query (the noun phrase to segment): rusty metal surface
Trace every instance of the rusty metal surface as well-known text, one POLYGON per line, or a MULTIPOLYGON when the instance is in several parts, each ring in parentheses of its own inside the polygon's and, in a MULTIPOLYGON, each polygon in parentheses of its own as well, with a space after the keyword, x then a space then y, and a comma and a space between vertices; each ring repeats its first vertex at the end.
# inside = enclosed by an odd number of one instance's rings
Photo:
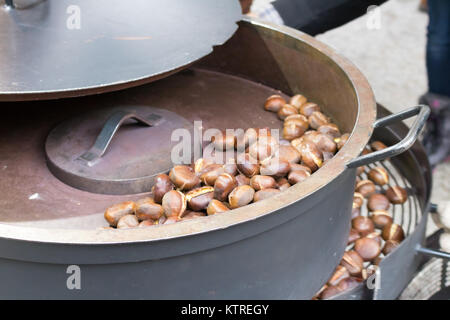
MULTIPOLYGON (((216 49, 213 55, 202 62, 201 66, 250 79, 254 82, 218 73, 205 73, 194 70, 173 76, 149 85, 102 96, 42 103, 38 112, 26 111, 34 115, 35 128, 28 128, 24 119, 21 125, 14 114, 1 121, 5 123, 14 121, 14 125, 9 125, 9 130, 2 128, 0 148, 9 155, 7 164, 0 164, 0 169, 5 166, 13 166, 0 172, 6 178, 0 187, 5 196, 1 198, 9 212, 2 215, 5 222, 53 219, 64 221, 64 217, 89 217, 102 210, 108 205, 127 197, 105 197, 80 192, 65 186, 49 174, 43 162, 43 142, 48 131, 62 117, 73 115, 93 106, 108 106, 115 103, 136 103, 161 107, 180 113, 189 120, 202 119, 207 127, 227 128, 258 126, 278 126, 282 124, 274 115, 263 111, 262 102, 273 90, 261 84, 266 84, 289 94, 300 92, 321 104, 323 109, 346 131, 353 130, 348 142, 334 158, 307 180, 268 200, 237 209, 230 213, 154 228, 134 230, 79 230, 82 219, 75 219, 74 224, 62 230, 60 225, 54 229, 20 227, 0 224, 0 233, 3 237, 47 242, 70 243, 107 243, 138 242, 170 238, 222 229, 268 215, 315 194, 346 171, 346 163, 357 156, 370 138, 376 112, 373 94, 367 81, 355 66, 315 39, 292 29, 267 25, 253 21, 242 21, 238 33, 226 45, 216 49), (36 186, 52 198, 53 202, 32 205, 34 214, 17 207, 26 200, 25 195, 36 192, 36 186), (28 176, 21 175, 22 179, 16 179, 25 170, 28 176), (84 200, 72 205, 72 201, 77 199, 84 200), (23 184, 23 178, 28 179, 28 184, 23 184), (27 134, 31 140, 23 139, 27 134)), ((9 104, 10 109, 33 108, 30 104, 9 104)))
POLYGON ((237 30, 236 22, 241 18, 241 9, 238 1, 220 0, 166 0, 162 2, 157 0, 96 0, 48 0, 42 1, 34 0, 32 5, 21 8, 18 0, 16 9, 0 5, 0 101, 8 101, 52 99, 102 93, 130 87, 160 79, 184 68, 211 52, 214 46, 222 44, 237 30))

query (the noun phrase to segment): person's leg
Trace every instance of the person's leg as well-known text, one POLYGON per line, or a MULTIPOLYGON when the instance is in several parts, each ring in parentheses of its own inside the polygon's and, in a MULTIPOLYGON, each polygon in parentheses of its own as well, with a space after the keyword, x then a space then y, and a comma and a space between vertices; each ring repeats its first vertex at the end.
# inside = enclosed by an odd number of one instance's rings
POLYGON ((427 46, 427 68, 429 88, 429 92, 420 98, 420 103, 429 105, 433 110, 427 123, 427 128, 424 136, 423 143, 427 151, 431 165, 434 166, 443 161, 449 156, 450 152, 450 0, 428 0, 429 16, 429 20, 427 46))
POLYGON ((427 45, 427 65, 429 88, 429 92, 450 97, 450 0, 428 0, 429 12, 428 40, 427 45))

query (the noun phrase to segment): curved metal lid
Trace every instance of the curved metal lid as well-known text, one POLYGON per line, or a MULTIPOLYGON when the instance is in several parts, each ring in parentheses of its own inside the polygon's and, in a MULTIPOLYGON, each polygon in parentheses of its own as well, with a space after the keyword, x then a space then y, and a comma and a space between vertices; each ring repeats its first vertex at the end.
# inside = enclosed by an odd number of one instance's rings
POLYGON ((156 175, 167 172, 172 167, 171 156, 172 149, 177 142, 172 141, 171 137, 174 130, 185 129, 192 133, 193 128, 189 121, 170 111, 143 106, 123 106, 98 110, 65 121, 52 130, 46 140, 45 149, 48 167, 56 177, 72 187, 95 193, 117 195, 149 192, 153 184, 156 175), (130 119, 134 119, 138 124, 125 122, 130 119))
POLYGON ((15 8, 0 5, 0 101, 14 101, 44 99, 79 96, 117 90, 157 80, 178 71, 210 53, 215 45, 222 45, 237 29, 237 21, 241 19, 241 9, 238 1, 220 0, 161 0, 95 0, 7 0, 14 4, 15 8))

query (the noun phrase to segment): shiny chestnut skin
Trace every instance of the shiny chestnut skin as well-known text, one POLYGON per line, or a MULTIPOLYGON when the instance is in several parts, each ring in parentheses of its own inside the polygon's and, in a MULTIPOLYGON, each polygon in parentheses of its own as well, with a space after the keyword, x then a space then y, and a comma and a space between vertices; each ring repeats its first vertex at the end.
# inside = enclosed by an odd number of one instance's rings
POLYGON ((235 136, 232 134, 225 132, 227 131, 222 131, 211 138, 211 142, 212 142, 216 150, 220 150, 222 151, 227 150, 234 149, 235 145, 235 136))
POLYGON ((382 232, 382 236, 385 241, 392 240, 399 242, 403 241, 405 237, 404 232, 401 226, 397 224, 393 223, 384 227, 382 232))
POLYGON ((367 217, 363 216, 358 216, 352 220, 352 227, 359 232, 363 236, 368 234, 374 231, 374 225, 372 221, 372 220, 367 217))
POLYGON ((365 261, 370 261, 376 258, 381 252, 381 247, 378 241, 374 239, 365 237, 360 239, 356 240, 355 244, 354 249, 363 259, 365 261))
POLYGON ((371 169, 368 174, 368 178, 376 184, 380 186, 382 186, 388 183, 389 183, 389 177, 388 173, 385 168, 380 167, 376 167, 376 168, 371 169))
POLYGON ((174 185, 167 174, 160 174, 155 178, 155 183, 152 189, 153 198, 156 203, 161 204, 163 196, 169 191, 174 189, 174 185))
POLYGON ((350 136, 348 133, 344 133, 341 137, 335 138, 334 140, 337 146, 338 150, 340 150, 345 144, 348 140, 350 136))
POLYGON ((253 158, 259 160, 263 160, 269 158, 275 154, 277 152, 278 148, 278 143, 274 137, 268 136, 270 137, 262 137, 258 138, 258 140, 249 146, 248 151, 249 155, 253 158))
POLYGON ((305 115, 303 116, 309 117, 315 112, 320 112, 320 108, 317 104, 312 102, 309 102, 302 105, 299 110, 300 114, 305 115))
MULTIPOLYGON (((360 175, 365 172, 365 167, 363 166, 358 167, 356 170, 356 174, 359 176, 360 175)), ((360 181, 362 180, 361 178, 360 181)), ((358 178, 360 177, 356 177, 358 178)))
POLYGON ((334 154, 336 152, 337 148, 336 144, 331 136, 317 132, 318 131, 308 131, 304 136, 305 141, 309 141, 315 144, 320 151, 322 152, 326 152, 334 154))
POLYGON ((246 176, 242 174, 238 174, 235 178, 238 184, 238 186, 245 185, 250 185, 250 178, 249 178, 246 176))
POLYGON ((359 233, 356 229, 351 228, 348 238, 348 244, 350 244, 361 238, 360 234, 359 233))
POLYGON ((400 242, 393 240, 387 240, 385 243, 383 248, 382 251, 384 255, 388 255, 389 254, 397 248, 400 244, 400 242))
POLYGON ((180 221, 180 218, 176 216, 173 216, 166 218, 164 222, 160 224, 162 224, 167 225, 175 223, 180 221))
POLYGON ((342 292, 350 290, 358 286, 362 281, 361 279, 354 277, 347 277, 349 278, 345 278, 340 281, 337 286, 339 290, 343 291, 342 292))
POLYGON ((207 208, 207 214, 210 215, 214 215, 214 214, 223 212, 228 211, 231 209, 222 202, 216 199, 212 199, 207 208))
POLYGON ((235 159, 231 159, 233 160, 229 160, 226 164, 223 165, 224 173, 226 173, 232 176, 236 176, 238 173, 236 162, 236 160, 235 159))
POLYGON ((393 223, 393 219, 392 218, 388 212, 384 210, 380 210, 371 212, 370 217, 374 223, 375 227, 379 229, 383 229, 386 225, 393 223))
POLYGON ((393 187, 388 188, 385 193, 386 196, 392 204, 401 204, 405 203, 408 197, 407 191, 403 188, 399 186, 391 186, 393 187))
POLYGON ((236 187, 238 186, 238 181, 237 183, 236 178, 229 174, 225 173, 222 173, 216 180, 214 186, 214 198, 220 201, 226 201, 230 192, 236 187))
POLYGON ((376 240, 379 244, 381 247, 382 243, 382 238, 380 233, 376 231, 373 232, 371 232, 364 237, 376 240))
POLYGON ((149 198, 144 198, 137 201, 136 204, 135 214, 139 221, 148 220, 157 220, 164 214, 164 210, 162 206, 161 205, 156 203, 153 198, 147 197, 149 198))
POLYGON ((251 178, 250 182, 250 186, 257 191, 265 189, 274 188, 275 188, 276 184, 276 182, 274 178, 270 176, 256 175, 251 178))
POLYGON ((255 193, 253 199, 254 202, 257 202, 271 197, 281 192, 279 189, 271 188, 266 188, 268 189, 263 189, 256 192, 255 193))
POLYGON ((228 197, 228 201, 232 209, 241 207, 246 205, 252 202, 255 192, 255 191, 252 187, 247 185, 242 185, 244 186, 239 186, 234 189, 233 190, 229 195, 228 197))
POLYGON ((135 215, 128 214, 130 215, 126 215, 120 218, 117 224, 117 228, 119 229, 126 228, 133 228, 138 226, 139 224, 139 222, 135 215))
POLYGON ((353 199, 353 203, 352 207, 353 209, 357 208, 361 208, 364 202, 364 197, 359 192, 355 192, 354 195, 353 199))
POLYGON ((278 112, 281 108, 282 106, 286 104, 286 100, 282 97, 279 95, 273 95, 266 99, 264 106, 265 110, 272 112, 278 112))
POLYGON ((261 128, 257 129, 253 128, 248 128, 244 133, 243 137, 237 137, 236 140, 236 149, 239 150, 243 150, 252 144, 256 142, 261 138, 264 138, 271 137, 271 130, 268 128, 261 128))
POLYGON ((390 206, 390 203, 388 198, 382 194, 380 194, 376 193, 376 194, 371 195, 368 200, 367 206, 370 212, 371 211, 388 210, 390 206))
POLYGON ((307 98, 304 96, 300 94, 295 94, 297 95, 292 96, 289 101, 289 104, 293 106, 298 110, 305 104, 307 103, 307 98))
POLYGON ((296 148, 289 144, 290 145, 280 145, 278 149, 277 156, 279 159, 284 160, 290 163, 291 164, 300 162, 301 158, 301 154, 298 152, 296 148))
POLYGON ((216 180, 221 174, 225 173, 225 169, 223 165, 217 164, 212 164, 207 166, 202 170, 202 171, 200 175, 200 180, 203 184, 207 185, 212 186, 214 185, 216 180))
POLYGON ((187 200, 185 195, 181 192, 177 190, 172 190, 167 193, 163 196, 162 204, 166 218, 173 217, 181 217, 186 209, 187 207, 187 200))
POLYGON ((300 164, 291 164, 290 167, 290 172, 295 171, 305 171, 309 173, 310 174, 312 173, 311 169, 304 165, 300 164))
POLYGON ((182 165, 178 165, 173 167, 170 171, 169 176, 170 179, 177 188, 181 190, 189 190, 197 186, 200 182, 199 178, 196 175, 193 168, 186 166, 182 165))
POLYGON ((333 123, 328 123, 321 125, 317 130, 318 132, 329 136, 334 139, 335 138, 339 138, 341 135, 340 131, 337 125, 333 123))
POLYGON ((307 179, 310 175, 310 174, 308 171, 304 170, 292 170, 288 175, 288 182, 292 185, 299 183, 307 179))
POLYGON ((238 155, 237 163, 237 167, 239 172, 250 178, 255 175, 257 175, 260 171, 260 167, 257 160, 253 158, 248 154, 247 153, 239 156, 238 155))
POLYGON ((260 174, 263 175, 277 177, 284 177, 290 170, 291 166, 289 162, 285 160, 284 160, 274 157, 274 158, 264 161, 261 165, 260 170, 260 174))
POLYGON ((213 187, 209 186, 204 186, 202 187, 196 188, 190 191, 185 195, 188 207, 192 210, 194 211, 198 211, 205 210, 207 207, 209 203, 214 197, 214 193, 215 189, 213 187))
POLYGON ((208 166, 214 163, 212 159, 202 158, 198 158, 194 163, 193 167, 194 171, 197 176, 200 176, 204 169, 208 166))
POLYGON ((379 151, 384 149, 388 147, 383 143, 380 141, 373 141, 370 145, 371 149, 374 151, 379 151))
POLYGON ((322 166, 323 162, 323 156, 322 152, 318 149, 316 145, 310 142, 307 141, 302 144, 300 148, 301 158, 301 163, 311 169, 313 172, 317 170, 322 166))
POLYGON ((346 252, 345 252, 340 264, 345 267, 352 276, 356 276, 360 275, 363 269, 363 265, 364 261, 360 255, 355 251, 354 250, 350 250, 346 252))
POLYGON ((293 106, 288 104, 285 104, 284 106, 280 108, 280 109, 277 113, 279 119, 283 120, 289 116, 291 115, 298 114, 298 110, 293 106))
POLYGON ((321 126, 326 124, 330 122, 330 119, 321 112, 319 111, 314 111, 309 117, 309 123, 310 127, 314 129, 318 129, 321 126))
POLYGON ((320 299, 325 300, 329 299, 343 292, 341 289, 336 286, 327 286, 320 294, 320 299))
POLYGON ((356 208, 352 208, 351 219, 353 219, 359 216, 360 216, 361 212, 360 206, 359 209, 357 206, 356 208))
POLYGON ((376 188, 374 183, 370 180, 362 180, 356 184, 355 191, 359 192, 364 198, 368 198, 369 197, 373 194, 376 193, 376 188))
POLYGON ((307 128, 307 122, 304 126, 298 122, 292 121, 284 123, 282 135, 284 139, 289 140, 289 141, 300 137, 303 135, 307 128))
POLYGON ((136 209, 136 205, 135 203, 131 201, 126 201, 128 202, 123 202, 112 206, 105 210, 104 217, 109 224, 113 227, 116 227, 120 218, 121 218, 127 215, 134 215, 136 209))
POLYGON ((338 265, 335 270, 334 272, 328 281, 328 284, 332 286, 336 285, 343 279, 350 277, 350 275, 348 271, 344 266, 340 265, 338 265))

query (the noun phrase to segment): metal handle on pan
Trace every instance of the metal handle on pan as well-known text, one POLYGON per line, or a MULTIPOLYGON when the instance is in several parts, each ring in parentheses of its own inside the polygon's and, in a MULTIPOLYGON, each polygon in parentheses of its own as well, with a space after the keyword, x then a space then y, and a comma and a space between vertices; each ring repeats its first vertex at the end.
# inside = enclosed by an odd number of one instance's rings
POLYGON ((128 119, 133 119, 137 121, 142 124, 149 126, 155 126, 160 121, 162 117, 155 114, 151 114, 148 118, 144 118, 132 113, 125 111, 117 111, 108 119, 102 129, 95 142, 91 148, 76 159, 77 160, 82 162, 89 166, 94 165, 97 160, 101 158, 106 151, 112 139, 117 131, 123 123, 125 121, 128 119))
POLYGON ((377 120, 374 124, 374 129, 388 125, 411 117, 417 115, 417 118, 411 127, 406 137, 396 144, 387 148, 365 155, 359 157, 354 159, 347 164, 347 167, 354 168, 378 161, 400 154, 407 150, 414 144, 426 122, 427 119, 430 113, 429 107, 424 105, 419 105, 403 111, 377 120))

